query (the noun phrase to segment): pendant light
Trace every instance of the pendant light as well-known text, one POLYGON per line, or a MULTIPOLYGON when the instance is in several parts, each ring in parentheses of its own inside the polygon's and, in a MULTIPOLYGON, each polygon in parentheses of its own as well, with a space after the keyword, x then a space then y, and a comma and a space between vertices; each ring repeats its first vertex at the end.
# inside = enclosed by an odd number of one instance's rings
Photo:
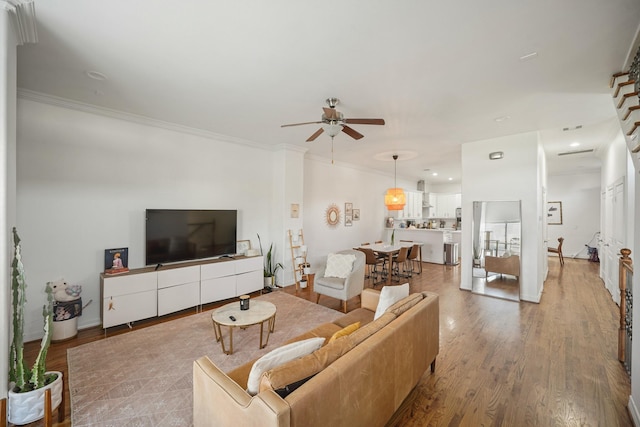
POLYGON ((385 204, 388 210, 402 210, 406 203, 406 197, 404 192, 402 188, 397 188, 397 182, 396 184, 397 174, 397 163, 398 155, 394 153, 393 157, 394 161, 394 188, 389 188, 385 196, 385 204))

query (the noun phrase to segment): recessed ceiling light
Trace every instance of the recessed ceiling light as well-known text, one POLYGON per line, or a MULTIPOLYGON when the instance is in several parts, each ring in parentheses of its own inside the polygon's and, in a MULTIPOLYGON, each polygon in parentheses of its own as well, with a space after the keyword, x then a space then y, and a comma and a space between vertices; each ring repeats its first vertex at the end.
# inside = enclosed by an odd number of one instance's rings
POLYGON ((106 75, 100 72, 91 70, 84 73, 90 78, 96 80, 103 81, 108 79, 106 75))
POLYGON ((534 59, 537 57, 538 53, 536 52, 532 52, 519 57, 520 61, 525 61, 529 60, 534 59))
POLYGON ((448 180, 451 181, 454 179, 451 177, 449 177, 448 180))
POLYGON ((580 145, 580 143, 578 142, 572 142, 570 145, 570 147, 576 147, 580 145))
POLYGON ((507 115, 505 116, 503 116, 495 118, 494 121, 498 122, 502 122, 510 119, 511 117, 507 115))
POLYGON ((432 175, 433 176, 438 176, 438 173, 437 172, 433 172, 432 175))

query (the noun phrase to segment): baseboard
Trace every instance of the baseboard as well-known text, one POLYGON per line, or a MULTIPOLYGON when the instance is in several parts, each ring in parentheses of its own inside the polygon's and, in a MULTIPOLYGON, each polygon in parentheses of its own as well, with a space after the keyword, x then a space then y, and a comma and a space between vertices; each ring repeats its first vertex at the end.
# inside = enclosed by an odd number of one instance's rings
POLYGON ((628 406, 627 408, 631 416, 634 426, 639 426, 640 424, 640 414, 637 407, 634 402, 633 397, 631 394, 629 397, 629 401, 628 406))

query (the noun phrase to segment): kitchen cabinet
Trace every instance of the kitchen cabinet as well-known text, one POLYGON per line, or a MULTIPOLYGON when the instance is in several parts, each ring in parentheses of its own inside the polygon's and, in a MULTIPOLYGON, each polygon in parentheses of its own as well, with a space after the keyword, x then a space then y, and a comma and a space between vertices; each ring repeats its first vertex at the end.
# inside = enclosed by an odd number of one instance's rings
POLYGON ((461 194, 436 194, 436 204, 435 214, 434 218, 456 218, 455 212, 456 208, 461 207, 461 194))
POLYGON ((423 215, 422 207, 423 203, 423 193, 418 191, 410 191, 404 190, 406 198, 406 203, 403 210, 397 211, 390 211, 396 214, 391 213, 390 215, 398 219, 422 219, 423 215))

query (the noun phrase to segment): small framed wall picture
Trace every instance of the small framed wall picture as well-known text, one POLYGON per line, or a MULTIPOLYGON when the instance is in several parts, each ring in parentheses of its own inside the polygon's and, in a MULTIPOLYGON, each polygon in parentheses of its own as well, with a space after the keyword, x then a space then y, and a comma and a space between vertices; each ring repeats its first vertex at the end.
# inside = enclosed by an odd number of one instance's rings
POLYGON ((239 254, 245 255, 251 248, 251 241, 249 240, 238 240, 237 242, 237 246, 236 253, 239 254))
POLYGON ((291 206, 290 213, 290 217, 293 218, 299 218, 299 204, 297 203, 292 203, 291 206))
POLYGON ((345 224, 344 222, 345 227, 349 227, 352 226, 353 222, 353 217, 349 215, 345 215, 345 224))
POLYGON ((353 203, 349 202, 346 202, 345 205, 345 216, 352 216, 353 210, 353 203))
POLYGON ((547 202, 547 225, 562 225, 563 221, 562 214, 562 202, 559 201, 547 202))
POLYGON ((353 220, 356 221, 360 220, 360 209, 354 209, 353 212, 353 220))

